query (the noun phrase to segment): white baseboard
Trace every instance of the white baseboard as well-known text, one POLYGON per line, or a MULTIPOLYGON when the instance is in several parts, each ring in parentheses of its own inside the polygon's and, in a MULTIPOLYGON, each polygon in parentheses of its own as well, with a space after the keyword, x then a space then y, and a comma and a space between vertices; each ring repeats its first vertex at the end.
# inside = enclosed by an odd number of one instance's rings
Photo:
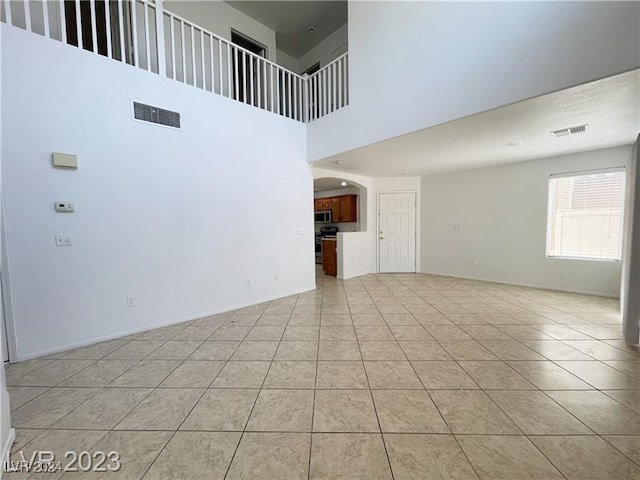
POLYGON ((116 339, 130 335, 194 320, 232 311, 294 295, 301 294, 306 292, 315 290, 315 286, 312 288, 280 294, 275 297, 268 297, 257 299, 228 307, 200 313, 152 325, 148 325, 107 335, 92 338, 30 353, 24 355, 18 354, 18 358, 15 361, 12 359, 11 363, 24 361, 70 350, 77 348, 91 345, 102 342, 116 339))
POLYGON ((0 479, 2 478, 4 471, 4 463, 7 458, 10 452, 16 437, 15 429, 11 428, 7 439, 2 449, 2 456, 0 460, 1 464, 0 467, 0 479))
POLYGON ((619 296, 586 290, 574 289, 570 289, 553 286, 530 283, 523 283, 479 277, 458 275, 454 275, 449 273, 431 272, 421 271, 420 274, 440 276, 459 279, 480 281, 504 285, 523 287, 562 292, 611 298, 619 298, 619 296))

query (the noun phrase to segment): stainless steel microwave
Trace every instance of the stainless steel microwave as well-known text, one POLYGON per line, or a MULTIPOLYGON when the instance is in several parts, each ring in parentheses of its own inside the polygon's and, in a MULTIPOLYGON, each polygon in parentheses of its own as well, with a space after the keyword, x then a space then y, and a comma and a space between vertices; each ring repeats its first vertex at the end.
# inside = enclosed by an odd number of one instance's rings
POLYGON ((331 210, 325 210, 321 211, 316 211, 315 214, 315 222, 318 223, 331 223, 332 220, 331 215, 332 214, 331 210))

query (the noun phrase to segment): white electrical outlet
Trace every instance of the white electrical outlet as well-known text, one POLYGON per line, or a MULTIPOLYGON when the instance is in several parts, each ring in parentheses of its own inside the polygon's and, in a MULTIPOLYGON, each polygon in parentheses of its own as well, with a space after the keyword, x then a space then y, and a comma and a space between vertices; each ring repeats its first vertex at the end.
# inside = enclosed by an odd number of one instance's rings
POLYGON ((126 297, 127 307, 134 307, 135 305, 135 301, 134 297, 126 297))
POLYGON ((471 266, 473 267, 477 266, 477 259, 473 258, 472 260, 471 258, 471 266))
POLYGON ((245 284, 248 288, 249 287, 251 286, 251 280, 249 279, 245 279, 245 284))
POLYGON ((55 237, 55 242, 56 246, 72 246, 72 242, 71 235, 67 234, 56 234, 55 237))
POLYGON ((278 273, 276 272, 274 272, 273 277, 274 280, 277 281, 279 277, 278 278, 278 273))

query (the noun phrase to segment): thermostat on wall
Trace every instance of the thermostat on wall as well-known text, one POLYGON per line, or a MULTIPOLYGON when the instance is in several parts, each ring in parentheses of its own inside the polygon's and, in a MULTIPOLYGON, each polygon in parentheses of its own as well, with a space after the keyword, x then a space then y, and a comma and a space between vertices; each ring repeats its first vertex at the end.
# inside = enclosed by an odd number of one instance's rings
POLYGON ((74 212, 74 204, 70 202, 56 202, 55 205, 55 210, 58 212, 74 212))

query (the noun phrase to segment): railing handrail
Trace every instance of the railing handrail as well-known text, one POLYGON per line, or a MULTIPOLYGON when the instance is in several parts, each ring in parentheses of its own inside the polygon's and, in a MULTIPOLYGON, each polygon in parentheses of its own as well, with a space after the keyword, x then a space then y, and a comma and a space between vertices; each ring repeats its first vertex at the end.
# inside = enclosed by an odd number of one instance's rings
POLYGON ((321 68, 316 72, 306 78, 310 79, 318 75, 319 74, 324 70, 330 68, 333 64, 338 62, 348 55, 348 52, 345 52, 345 53, 341 55, 328 64, 321 68))
MULTIPOLYGON (((233 43, 229 40, 222 37, 202 27, 197 25, 181 16, 165 8, 164 7, 163 13, 191 26, 196 29, 230 46, 246 53, 275 67, 299 78, 303 80, 303 76, 292 71, 266 58, 256 54, 250 51, 245 48, 233 43)), ((146 0, 137 0, 141 2, 146 0)))

